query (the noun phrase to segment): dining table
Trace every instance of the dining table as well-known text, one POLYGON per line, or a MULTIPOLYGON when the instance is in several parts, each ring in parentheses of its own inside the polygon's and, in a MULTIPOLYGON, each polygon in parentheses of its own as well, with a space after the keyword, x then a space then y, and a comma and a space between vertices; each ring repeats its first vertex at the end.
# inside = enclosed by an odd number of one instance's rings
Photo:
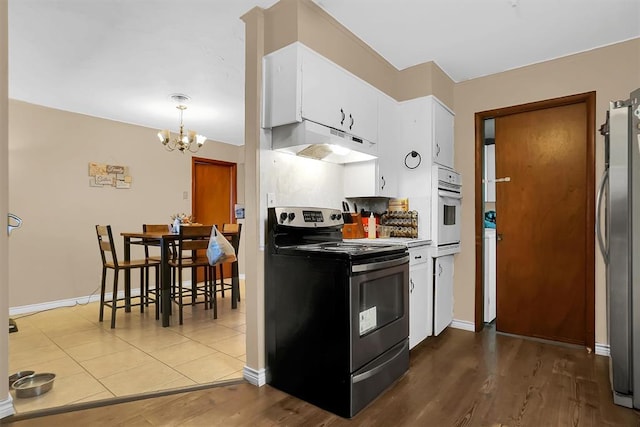
MULTIPOLYGON (((131 258, 131 245, 140 245, 155 241, 159 244, 161 255, 160 262, 161 266, 160 277, 160 307, 162 326, 166 327, 170 326, 171 306, 171 300, 170 296, 171 288, 170 248, 179 238, 179 233, 170 231, 168 226, 166 232, 139 231, 133 232, 122 232, 121 235, 124 239, 124 260, 128 262, 131 258)), ((236 310, 239 293, 239 279, 237 255, 236 253, 236 260, 232 264, 232 283, 231 308, 236 310)), ((221 232, 225 237, 233 243, 233 239, 239 238, 237 232, 221 232)), ((130 289, 130 272, 128 269, 125 273, 125 289, 130 289)), ((195 271, 192 276, 192 280, 196 280, 195 271)))

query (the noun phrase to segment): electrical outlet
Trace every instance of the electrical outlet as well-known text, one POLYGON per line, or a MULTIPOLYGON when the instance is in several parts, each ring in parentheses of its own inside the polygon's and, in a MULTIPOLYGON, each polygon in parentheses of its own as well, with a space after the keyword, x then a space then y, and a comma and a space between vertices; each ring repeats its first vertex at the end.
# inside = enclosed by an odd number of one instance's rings
POLYGON ((184 191, 183 194, 183 198, 184 200, 188 200, 188 191, 184 191))
POLYGON ((275 207, 276 205, 276 200, 275 193, 267 193, 267 207, 275 207))

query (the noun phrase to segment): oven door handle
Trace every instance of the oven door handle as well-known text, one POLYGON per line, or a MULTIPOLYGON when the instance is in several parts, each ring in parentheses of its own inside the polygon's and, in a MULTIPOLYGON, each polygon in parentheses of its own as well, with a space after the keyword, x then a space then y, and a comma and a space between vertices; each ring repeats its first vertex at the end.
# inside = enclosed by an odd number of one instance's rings
POLYGON ((370 271, 382 269, 404 264, 409 262, 409 254, 400 258, 383 261, 364 264, 356 264, 352 266, 352 272, 357 273, 370 271))
POLYGON ((448 198, 460 200, 462 199, 462 195, 459 193, 452 192, 441 190, 439 190, 438 193, 439 196, 448 198))

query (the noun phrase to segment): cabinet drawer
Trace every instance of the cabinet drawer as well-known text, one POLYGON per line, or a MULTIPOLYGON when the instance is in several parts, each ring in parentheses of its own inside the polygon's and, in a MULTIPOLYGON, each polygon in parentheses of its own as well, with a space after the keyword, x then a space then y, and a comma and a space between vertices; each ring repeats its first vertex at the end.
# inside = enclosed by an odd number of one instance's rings
POLYGON ((425 246, 425 247, 414 248, 410 249, 410 266, 422 264, 428 262, 429 258, 429 247, 425 246))

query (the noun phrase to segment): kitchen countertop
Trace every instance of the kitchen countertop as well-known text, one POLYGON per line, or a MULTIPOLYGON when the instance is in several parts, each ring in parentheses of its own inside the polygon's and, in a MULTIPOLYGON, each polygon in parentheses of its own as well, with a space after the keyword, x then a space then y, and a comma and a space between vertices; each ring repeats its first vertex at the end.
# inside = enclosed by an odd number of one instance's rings
POLYGON ((352 242, 365 243, 375 245, 375 244, 384 245, 390 245, 390 244, 407 246, 407 248, 419 247, 420 246, 431 245, 431 240, 416 238, 376 238, 374 239, 364 238, 361 239, 343 239, 344 242, 352 242))

